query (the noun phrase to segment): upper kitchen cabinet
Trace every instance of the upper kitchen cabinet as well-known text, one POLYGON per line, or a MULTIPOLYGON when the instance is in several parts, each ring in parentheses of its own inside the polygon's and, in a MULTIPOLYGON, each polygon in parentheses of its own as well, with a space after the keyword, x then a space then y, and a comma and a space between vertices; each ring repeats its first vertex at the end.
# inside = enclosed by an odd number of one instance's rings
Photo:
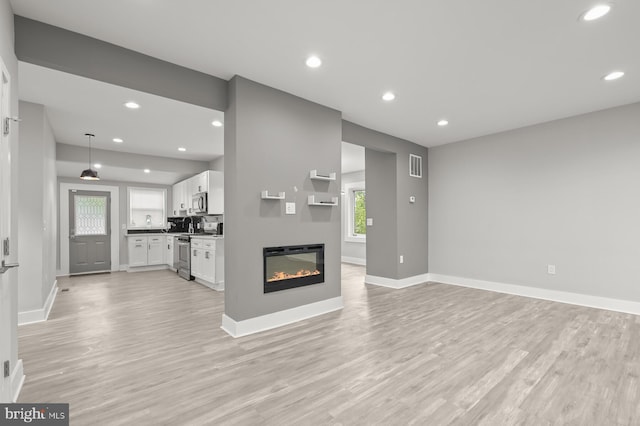
POLYGON ((211 171, 211 170, 207 172, 208 174, 208 214, 224 214, 224 173, 219 171, 211 171))
POLYGON ((163 229, 166 225, 166 190, 157 188, 144 188, 128 187, 128 229, 163 229))
POLYGON ((210 171, 205 171, 193 177, 189 180, 191 187, 191 192, 194 194, 201 193, 209 191, 209 179, 210 171))
POLYGON ((193 204, 193 198, 198 194, 207 193, 207 205, 206 214, 223 214, 224 210, 224 173, 217 171, 207 170, 186 180, 176 183, 173 187, 173 195, 172 216, 184 216, 196 214, 193 204))
POLYGON ((190 205, 190 195, 188 198, 189 192, 187 186, 187 181, 183 181, 173 185, 172 192, 172 216, 185 216, 187 212, 190 205))

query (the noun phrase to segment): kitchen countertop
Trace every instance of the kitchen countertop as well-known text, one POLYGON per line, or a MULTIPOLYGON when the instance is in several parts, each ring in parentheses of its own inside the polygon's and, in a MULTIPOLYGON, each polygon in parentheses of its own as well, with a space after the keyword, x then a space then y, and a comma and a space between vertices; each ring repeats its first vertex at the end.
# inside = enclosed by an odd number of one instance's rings
POLYGON ((201 234, 172 233, 137 233, 135 234, 125 234, 125 237, 138 237, 153 236, 166 236, 177 237, 183 235, 188 235, 193 238, 204 239, 224 239, 224 235, 220 236, 215 235, 201 234))

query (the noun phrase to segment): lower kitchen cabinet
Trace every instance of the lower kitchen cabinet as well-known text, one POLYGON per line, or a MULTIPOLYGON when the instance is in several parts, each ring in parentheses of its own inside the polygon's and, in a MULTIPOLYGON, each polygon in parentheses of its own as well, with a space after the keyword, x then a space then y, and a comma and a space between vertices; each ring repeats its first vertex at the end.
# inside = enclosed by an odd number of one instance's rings
POLYGON ((224 286, 223 269, 223 239, 207 239, 191 238, 191 272, 197 281, 215 290, 223 290, 224 286))
POLYGON ((175 270, 174 265, 174 236, 168 235, 167 234, 166 238, 165 263, 169 266, 170 269, 175 270))
POLYGON ((148 250, 148 237, 129 237, 128 240, 129 267, 145 266, 148 265, 148 258, 147 254, 148 250))
POLYGON ((129 235, 128 241, 129 268, 145 266, 165 265, 165 249, 166 237, 164 236, 133 236, 129 235))

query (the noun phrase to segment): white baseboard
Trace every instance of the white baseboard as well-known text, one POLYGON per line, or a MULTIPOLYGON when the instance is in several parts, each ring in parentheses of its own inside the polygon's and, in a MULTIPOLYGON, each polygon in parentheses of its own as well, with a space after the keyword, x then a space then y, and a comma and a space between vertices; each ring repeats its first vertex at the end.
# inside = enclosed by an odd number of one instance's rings
POLYGON ((341 262, 344 263, 354 264, 357 265, 366 266, 366 259, 353 257, 343 256, 341 258, 341 262))
POLYGON ((129 272, 141 272, 158 270, 169 269, 169 266, 165 264, 164 264, 159 265, 142 266, 134 267, 127 267, 126 271, 129 272))
POLYGON ((124 272, 128 270, 128 265, 126 264, 121 264, 119 268, 119 271, 124 272))
POLYGON ((42 308, 34 310, 28 311, 18 312, 18 325, 23 325, 38 322, 46 321, 48 317, 53 305, 58 291, 57 280, 55 280, 53 285, 49 294, 42 308))
POLYGON ((343 298, 341 296, 321 301, 253 318, 240 321, 236 321, 223 313, 221 328, 230 335, 235 338, 244 336, 268 330, 313 317, 339 310, 343 308, 343 298))
POLYGON ((590 295, 518 285, 472 279, 436 274, 430 274, 429 281, 466 287, 491 291, 558 302, 625 313, 640 315, 640 302, 636 302, 590 295))
POLYGON ((20 393, 25 380, 24 370, 23 365, 22 359, 18 359, 16 364, 11 375, 11 379, 10 381, 12 400, 13 403, 17 402, 18 397, 20 393))
POLYGON ((430 274, 426 273, 424 274, 418 275, 401 279, 392 279, 388 278, 369 275, 365 275, 365 283, 380 286, 392 288, 399 289, 411 286, 425 283, 430 280, 430 274))
POLYGON ((202 280, 199 278, 195 277, 194 281, 213 290, 221 292, 224 291, 224 281, 216 283, 212 283, 207 281, 202 280))

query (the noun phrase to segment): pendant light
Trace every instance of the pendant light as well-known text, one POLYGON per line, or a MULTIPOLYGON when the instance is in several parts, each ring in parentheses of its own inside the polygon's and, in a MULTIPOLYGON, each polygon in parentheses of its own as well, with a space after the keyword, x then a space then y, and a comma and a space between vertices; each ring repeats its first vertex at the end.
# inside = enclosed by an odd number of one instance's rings
POLYGON ((87 136, 89 141, 89 168, 85 170, 83 170, 81 174, 80 179, 87 180, 101 180, 98 176, 98 172, 92 169, 91 166, 91 156, 92 152, 91 147, 91 138, 96 136, 94 134, 86 133, 85 136, 87 136))

